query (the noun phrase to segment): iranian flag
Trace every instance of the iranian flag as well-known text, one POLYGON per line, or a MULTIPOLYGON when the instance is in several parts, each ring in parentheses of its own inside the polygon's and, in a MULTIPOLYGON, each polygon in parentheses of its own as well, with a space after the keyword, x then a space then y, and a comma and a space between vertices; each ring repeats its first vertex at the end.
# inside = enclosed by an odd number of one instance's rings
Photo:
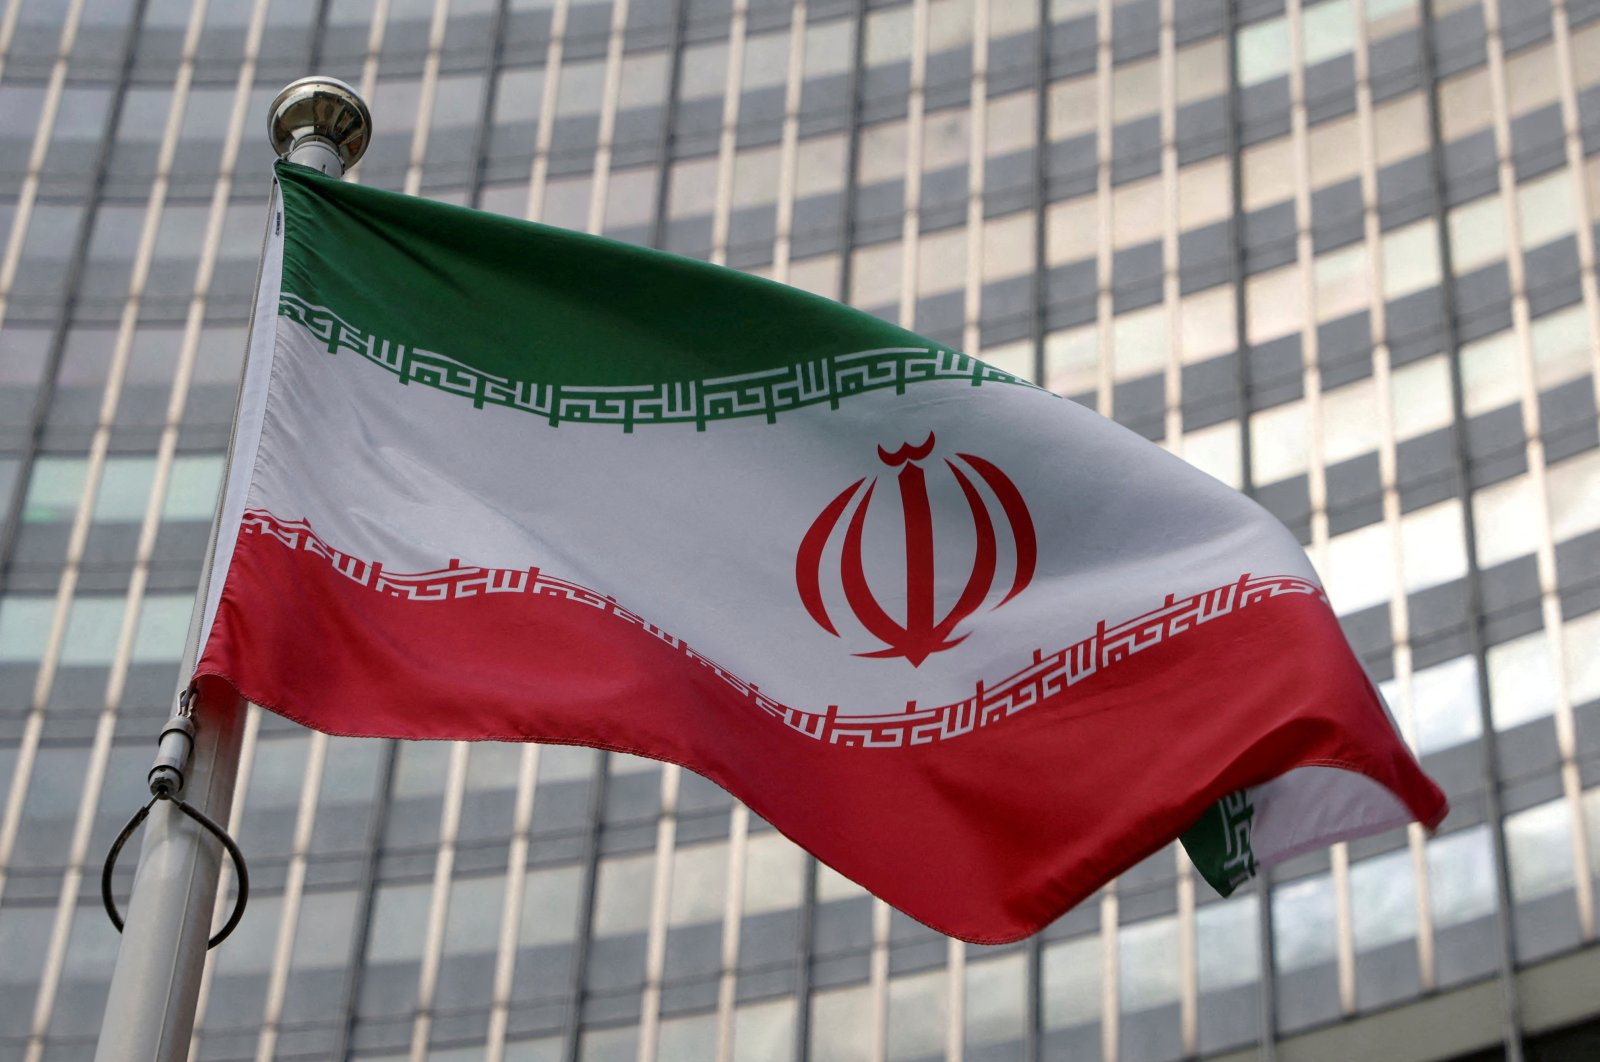
POLYGON ((1295 540, 1253 502, 1095 413, 988 365, 836 303, 736 272, 628 245, 350 185, 281 164, 208 600, 199 673, 286 717, 328 733, 396 738, 534 741, 585 745, 676 762, 717 782, 818 858, 928 926, 972 942, 1007 942, 1036 931, 1181 834, 1201 874, 1225 892, 1267 864, 1334 841, 1443 817, 1447 803, 1410 755, 1344 638, 1315 574, 1295 540))

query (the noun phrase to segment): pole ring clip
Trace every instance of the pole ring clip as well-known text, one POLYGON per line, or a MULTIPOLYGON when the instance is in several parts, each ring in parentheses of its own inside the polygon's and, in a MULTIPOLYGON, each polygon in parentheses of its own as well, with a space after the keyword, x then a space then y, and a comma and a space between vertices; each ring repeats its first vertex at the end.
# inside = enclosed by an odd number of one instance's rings
POLYGON ((207 948, 214 948, 232 933, 243 916, 249 893, 249 872, 242 851, 225 830, 202 812, 175 795, 157 794, 136 812, 118 835, 108 852, 101 876, 101 897, 108 917, 119 933, 123 931, 124 923, 113 894, 112 882, 115 864, 124 845, 147 817, 157 800, 168 799, 176 808, 218 839, 228 853, 234 865, 238 884, 234 908, 224 925, 210 938, 207 948))

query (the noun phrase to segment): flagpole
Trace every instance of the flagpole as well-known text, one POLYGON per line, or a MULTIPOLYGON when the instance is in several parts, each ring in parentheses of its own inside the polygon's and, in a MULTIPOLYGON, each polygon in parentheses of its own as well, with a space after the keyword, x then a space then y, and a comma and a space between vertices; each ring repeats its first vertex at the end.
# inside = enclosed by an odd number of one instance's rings
MULTIPOLYGON (((95 1062, 182 1062, 187 1058, 210 933, 224 848, 168 799, 155 799, 150 807, 122 939, 104 1012, 95 1062)), ((150 773, 152 792, 176 790, 183 800, 216 822, 227 822, 235 788, 246 703, 223 682, 207 682, 192 698, 186 697, 178 714, 161 733, 157 765, 150 773), (188 770, 184 766, 183 730, 191 729, 188 770)), ((350 86, 328 77, 306 77, 290 84, 273 101, 268 132, 278 156, 339 178, 360 156, 370 139, 371 116, 364 102, 350 86)), ((217 542, 218 522, 214 522, 180 673, 185 690, 195 669, 217 542)))

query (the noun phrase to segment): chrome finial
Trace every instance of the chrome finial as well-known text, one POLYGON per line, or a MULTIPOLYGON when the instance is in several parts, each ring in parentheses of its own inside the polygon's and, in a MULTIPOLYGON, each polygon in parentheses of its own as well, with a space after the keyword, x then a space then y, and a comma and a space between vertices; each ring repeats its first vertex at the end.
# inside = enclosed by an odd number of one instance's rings
POLYGON ((289 84, 277 95, 270 109, 269 138, 277 155, 289 161, 308 166, 338 178, 362 157, 371 140, 372 120, 368 106, 351 86, 335 78, 317 75, 299 79, 289 84))

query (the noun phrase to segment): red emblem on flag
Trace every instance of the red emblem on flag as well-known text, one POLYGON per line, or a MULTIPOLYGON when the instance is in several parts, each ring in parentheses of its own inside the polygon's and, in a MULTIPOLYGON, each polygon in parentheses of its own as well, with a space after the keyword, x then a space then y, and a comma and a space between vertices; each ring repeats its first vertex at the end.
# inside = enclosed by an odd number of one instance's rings
POLYGON ((903 622, 891 617, 869 586, 862 554, 867 513, 878 484, 877 477, 860 479, 834 498, 811 525, 800 545, 796 560, 796 584, 808 614, 828 633, 840 636, 824 604, 821 587, 823 552, 847 512, 852 509, 844 534, 840 575, 846 603, 860 624, 886 647, 856 655, 874 658, 904 657, 916 668, 931 654, 958 646, 968 634, 954 635, 958 626, 984 605, 993 590, 999 564, 997 522, 1005 524, 1015 555, 1011 586, 993 608, 1001 607, 1022 592, 1033 578, 1037 557, 1037 542, 1032 518, 1015 484, 994 464, 968 453, 943 461, 966 502, 976 535, 971 569, 958 599, 942 618, 937 617, 934 520, 923 463, 933 451, 935 438, 932 432, 921 445, 904 444, 892 453, 878 447, 878 456, 887 467, 898 468, 897 481, 904 528, 906 602, 903 622), (987 486, 988 495, 978 488, 976 480, 987 486))

